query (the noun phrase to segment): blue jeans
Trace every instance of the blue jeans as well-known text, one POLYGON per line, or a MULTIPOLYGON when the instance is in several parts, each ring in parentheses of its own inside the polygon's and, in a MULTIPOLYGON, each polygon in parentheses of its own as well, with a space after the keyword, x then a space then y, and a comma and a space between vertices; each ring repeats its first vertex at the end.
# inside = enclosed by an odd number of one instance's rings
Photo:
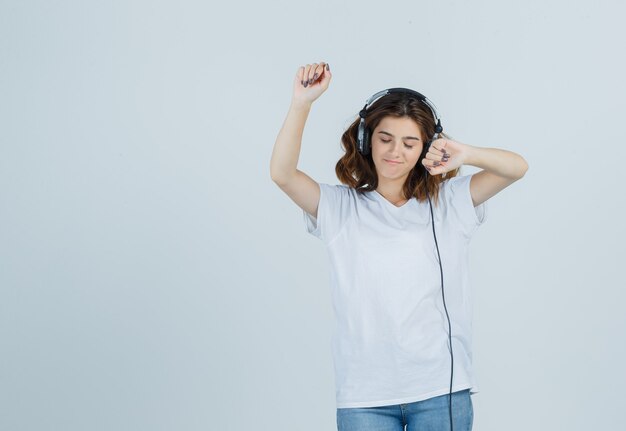
MULTIPOLYGON (((338 431, 404 431, 406 425, 406 431, 451 431, 449 404, 450 394, 446 394, 411 403, 385 406, 358 408, 337 408, 337 425, 338 431)), ((453 431, 471 431, 473 423, 473 406, 468 389, 452 392, 452 407, 453 431)))

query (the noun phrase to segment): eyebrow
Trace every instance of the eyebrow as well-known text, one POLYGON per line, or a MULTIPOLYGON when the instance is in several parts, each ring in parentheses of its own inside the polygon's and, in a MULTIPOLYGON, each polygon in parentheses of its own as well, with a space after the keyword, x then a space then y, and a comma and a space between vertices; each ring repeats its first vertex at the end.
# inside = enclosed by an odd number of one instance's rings
MULTIPOLYGON (((410 136, 404 136, 403 139, 408 139, 420 141, 420 139, 416 137, 410 136)), ((388 135, 392 137, 394 137, 395 136, 386 131, 381 130, 381 131, 377 132, 380 133, 388 135)))

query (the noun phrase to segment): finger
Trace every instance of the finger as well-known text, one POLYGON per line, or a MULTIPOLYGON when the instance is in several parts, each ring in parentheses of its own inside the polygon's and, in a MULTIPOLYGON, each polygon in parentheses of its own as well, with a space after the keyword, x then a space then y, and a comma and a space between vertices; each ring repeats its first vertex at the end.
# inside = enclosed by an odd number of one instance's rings
POLYGON ((309 86, 313 84, 314 80, 314 75, 316 80, 317 78, 317 76, 315 76, 316 72, 315 72, 318 66, 318 63, 313 63, 310 68, 308 72, 308 84, 309 86))
POLYGON ((444 156, 444 151, 442 151, 435 146, 436 145, 431 145, 429 149, 428 153, 434 155, 432 156, 441 157, 443 154, 444 156))
POLYGON ((425 168, 431 176, 433 176, 439 174, 439 169, 434 167, 426 166, 424 166, 425 168))
POLYGON ((433 156, 428 159, 434 160, 438 160, 444 162, 448 162, 451 156, 451 155, 444 150, 443 152, 441 151, 434 151, 431 155, 433 156))
POLYGON ((429 151, 425 156, 424 158, 430 161, 434 161, 445 162, 449 161, 450 157, 450 155, 446 153, 442 153, 437 151, 429 151))
POLYGON ((427 150, 426 154, 429 154, 439 156, 443 154, 437 147, 438 147, 436 139, 426 144, 427 148, 427 150))
POLYGON ((308 78, 309 72, 311 68, 311 64, 307 64, 304 69, 302 81, 302 84, 305 86, 303 87, 308 87, 308 78))
POLYGON ((445 162, 439 160, 423 159, 422 164, 423 162, 424 166, 427 166, 431 168, 436 168, 440 166, 445 166, 445 162))
POLYGON ((312 70, 313 75, 311 78, 311 84, 313 84, 317 82, 320 78, 323 72, 325 67, 324 63, 320 63, 313 69, 312 70))
POLYGON ((436 152, 430 153, 430 152, 425 156, 430 160, 436 160, 442 162, 448 162, 451 156, 447 153, 436 152))
POLYGON ((316 63, 312 63, 314 64, 309 64, 305 72, 304 81, 305 81, 305 85, 306 87, 310 86, 311 82, 311 78, 313 74, 312 71, 316 67, 316 63))
POLYGON ((447 153, 446 147, 446 143, 445 139, 441 138, 440 138, 436 140, 431 147, 435 148, 435 149, 441 153, 447 153))
POLYGON ((332 76, 329 65, 328 63, 324 63, 323 62, 324 66, 321 73, 321 78, 320 83, 324 88, 328 88, 329 82, 332 76))

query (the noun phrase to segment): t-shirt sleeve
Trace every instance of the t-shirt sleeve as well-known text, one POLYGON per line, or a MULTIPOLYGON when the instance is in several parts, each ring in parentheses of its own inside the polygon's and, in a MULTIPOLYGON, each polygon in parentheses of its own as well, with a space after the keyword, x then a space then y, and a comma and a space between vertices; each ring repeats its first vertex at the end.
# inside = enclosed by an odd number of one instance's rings
POLYGON ((342 185, 332 185, 324 183, 319 183, 320 189, 320 199, 317 212, 317 218, 311 216, 310 214, 303 210, 304 219, 306 231, 311 234, 320 239, 327 244, 337 235, 349 216, 350 212, 350 194, 349 187, 342 185))
POLYGON ((453 177, 445 182, 446 188, 445 197, 448 208, 455 222, 459 223, 461 229, 467 237, 471 237, 479 226, 483 224, 487 217, 487 201, 483 202, 479 205, 474 207, 470 191, 470 182, 472 175, 466 175, 453 177))

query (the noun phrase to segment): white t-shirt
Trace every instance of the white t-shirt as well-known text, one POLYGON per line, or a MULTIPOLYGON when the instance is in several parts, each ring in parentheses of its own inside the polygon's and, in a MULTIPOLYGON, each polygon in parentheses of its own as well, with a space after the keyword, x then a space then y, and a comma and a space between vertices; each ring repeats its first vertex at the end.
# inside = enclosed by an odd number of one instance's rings
MULTIPOLYGON (((337 408, 381 406, 419 401, 448 393, 450 389, 451 358, 449 348, 448 321, 443 303, 440 268, 432 229, 429 203, 412 198, 400 207, 395 206, 376 191, 359 194, 349 186, 320 183, 320 200, 316 219, 303 210, 306 231, 322 240, 326 247, 330 262, 330 285, 335 321, 332 343, 337 408)), ((471 395, 479 391, 472 367, 472 305, 468 269, 468 248, 471 237, 486 218, 486 202, 474 208, 469 189, 471 174, 448 179, 440 185, 439 206, 433 205, 436 237, 442 262, 445 301, 451 324, 454 365, 452 392, 470 388, 471 395)))

